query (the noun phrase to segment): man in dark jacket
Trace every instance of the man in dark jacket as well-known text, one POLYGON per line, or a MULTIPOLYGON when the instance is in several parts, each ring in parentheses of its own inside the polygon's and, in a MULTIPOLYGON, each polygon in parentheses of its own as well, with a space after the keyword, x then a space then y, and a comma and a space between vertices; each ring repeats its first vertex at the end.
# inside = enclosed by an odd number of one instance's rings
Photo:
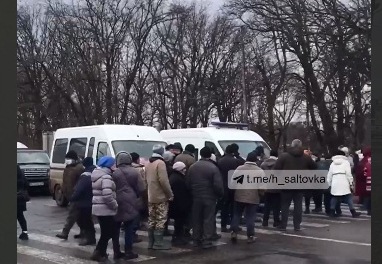
MULTIPOLYGON (((304 154, 301 140, 296 139, 291 142, 291 149, 287 153, 283 153, 278 159, 275 164, 274 170, 313 170, 317 169, 317 164, 309 156, 304 154)), ((282 218, 281 223, 279 227, 280 230, 285 231, 288 223, 289 211, 292 200, 294 204, 293 217, 293 222, 295 231, 301 230, 300 226, 302 221, 302 213, 303 191, 295 189, 294 190, 290 190, 283 189, 281 192, 281 204, 282 218)))
POLYGON ((232 145, 231 143, 232 153, 233 151, 233 155, 237 160, 238 158, 239 166, 244 164, 246 162, 244 158, 241 157, 239 152, 239 148, 238 144, 234 143, 232 145))
MULTIPOLYGON (((84 171, 84 168, 81 162, 79 162, 78 156, 76 152, 71 150, 66 154, 65 159, 66 167, 63 173, 63 177, 62 190, 64 197, 69 201, 73 195, 74 187, 77 183, 80 176, 84 171)), ((68 236, 71 229, 76 222, 78 217, 78 210, 75 203, 71 202, 69 206, 69 214, 66 220, 66 223, 61 233, 56 235, 56 237, 66 240, 68 239, 68 236)), ((80 233, 79 235, 75 235, 75 238, 81 238, 82 234, 80 233)))
MULTIPOLYGON (((280 224, 280 212, 281 204, 280 191, 278 190, 266 190, 264 200, 264 208, 263 221, 262 225, 263 227, 267 227, 270 214, 271 210, 273 213, 274 222, 273 225, 274 227, 278 227, 280 224)), ((264 161, 261 165, 261 169, 266 170, 272 170, 276 162, 278 157, 278 153, 275 149, 270 152, 270 157, 264 161)))
POLYGON ((234 155, 234 149, 231 144, 226 147, 224 156, 218 160, 218 165, 221 173, 224 189, 224 198, 220 201, 220 205, 218 209, 221 209, 221 232, 228 233, 227 225, 231 224, 231 220, 233 211, 234 193, 234 190, 230 190, 228 187, 228 177, 229 171, 233 171, 237 169, 237 167, 241 164, 241 160, 238 160, 234 155))
POLYGON ((192 211, 193 221, 193 234, 196 247, 197 246, 201 246, 205 248, 211 247, 215 228, 214 229, 215 219, 215 211, 217 199, 221 197, 224 192, 223 184, 219 169, 209 160, 211 156, 211 150, 207 147, 205 147, 200 150, 201 159, 191 166, 188 171, 187 184, 191 191, 193 199, 192 211))
POLYGON ((22 230, 22 232, 19 237, 20 240, 27 240, 29 239, 27 229, 27 222, 24 215, 24 211, 28 210, 27 209, 26 206, 26 202, 27 202, 29 198, 27 189, 28 185, 28 183, 26 179, 24 174, 19 165, 17 165, 17 219, 19 223, 22 230))
POLYGON ((191 165, 195 163, 195 159, 194 154, 196 149, 195 149, 194 145, 190 144, 187 144, 184 152, 176 156, 174 160, 174 164, 176 162, 183 162, 186 166, 187 170, 189 169, 191 165))
POLYGON ((92 187, 91 174, 96 167, 93 163, 93 157, 88 157, 83 160, 83 166, 85 167, 85 171, 81 175, 74 189, 74 192, 71 198, 70 202, 76 204, 78 211, 78 220, 77 222, 83 232, 82 241, 78 244, 81 246, 92 245, 96 245, 95 231, 94 224, 92 218, 92 197, 93 199, 92 187))

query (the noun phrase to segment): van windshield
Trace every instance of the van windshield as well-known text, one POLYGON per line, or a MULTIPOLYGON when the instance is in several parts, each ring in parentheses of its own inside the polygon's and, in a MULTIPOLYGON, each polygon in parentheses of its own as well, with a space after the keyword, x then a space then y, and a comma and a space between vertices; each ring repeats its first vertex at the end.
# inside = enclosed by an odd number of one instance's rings
POLYGON ((153 151, 153 146, 157 144, 159 144, 163 146, 163 147, 167 146, 165 142, 157 141, 136 141, 120 140, 118 141, 112 141, 112 145, 114 150, 115 155, 116 154, 121 151, 125 151, 129 153, 135 152, 141 156, 142 158, 146 158, 146 159, 152 156, 153 151))
POLYGON ((235 141, 218 141, 224 152, 226 148, 226 147, 231 144, 235 143, 239 146, 239 150, 240 156, 246 159, 247 155, 251 152, 255 150, 258 146, 263 146, 265 155, 268 157, 270 156, 270 150, 268 146, 265 142, 257 141, 242 141, 239 140, 235 141))
POLYGON ((22 165, 31 164, 44 164, 49 165, 50 163, 49 156, 46 154, 48 153, 40 152, 17 152, 17 163, 22 165))

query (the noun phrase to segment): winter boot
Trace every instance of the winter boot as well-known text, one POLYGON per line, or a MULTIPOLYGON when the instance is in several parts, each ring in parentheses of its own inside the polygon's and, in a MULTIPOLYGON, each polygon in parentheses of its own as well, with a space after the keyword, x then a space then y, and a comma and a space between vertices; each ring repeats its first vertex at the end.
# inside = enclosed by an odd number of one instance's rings
POLYGON ((28 233, 26 232, 22 232, 19 237, 20 240, 24 240, 24 241, 29 239, 28 233))
POLYGON ((350 210, 351 213, 353 218, 356 218, 360 216, 362 214, 360 213, 355 211, 355 209, 350 210))
POLYGON ((152 248, 155 250, 168 250, 172 247, 163 240, 164 236, 164 230, 155 230, 154 233, 154 244, 152 248))
POLYGON ((329 217, 334 218, 334 217, 338 217, 338 216, 335 212, 335 210, 330 210, 329 215, 329 217))
POLYGON ((68 234, 63 232, 61 233, 56 235, 56 237, 61 239, 66 240, 68 239, 68 234))
POLYGON ((103 262, 107 261, 107 255, 103 255, 97 250, 95 250, 90 258, 92 260, 98 262, 103 262))
POLYGON ((154 241, 154 229, 148 229, 148 249, 153 249, 154 241))

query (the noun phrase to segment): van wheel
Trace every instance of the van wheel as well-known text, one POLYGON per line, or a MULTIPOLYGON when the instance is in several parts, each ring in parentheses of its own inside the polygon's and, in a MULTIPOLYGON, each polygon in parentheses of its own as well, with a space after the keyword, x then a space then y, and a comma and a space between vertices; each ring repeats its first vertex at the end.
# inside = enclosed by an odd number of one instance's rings
POLYGON ((58 184, 55 188, 54 195, 55 200, 57 205, 61 207, 66 207, 68 205, 68 201, 67 200, 64 196, 62 192, 61 188, 58 184))

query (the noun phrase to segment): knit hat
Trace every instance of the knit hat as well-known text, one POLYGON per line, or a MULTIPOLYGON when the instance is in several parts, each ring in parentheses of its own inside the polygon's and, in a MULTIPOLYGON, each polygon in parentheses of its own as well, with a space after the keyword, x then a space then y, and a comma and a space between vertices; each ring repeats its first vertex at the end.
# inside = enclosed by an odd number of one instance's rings
POLYGON ((211 153, 212 155, 211 149, 208 147, 203 147, 200 151, 200 153, 201 157, 207 159, 211 158, 211 153))
POLYGON ((247 156, 246 161, 251 162, 256 162, 258 159, 258 153, 255 151, 250 152, 247 156))
POLYGON ((66 155, 65 158, 67 159, 78 160, 78 156, 76 152, 74 150, 70 150, 66 155))
POLYGON ((194 153, 195 151, 196 150, 194 145, 190 144, 188 144, 187 146, 186 144, 185 150, 191 153, 194 153))
POLYGON ((138 153, 134 152, 130 153, 133 163, 134 162, 139 162, 140 157, 138 153))
POLYGON ((344 152, 346 156, 347 155, 349 154, 349 149, 347 147, 343 147, 338 150, 340 150, 344 152))
POLYGON ((116 166, 119 166, 123 164, 130 165, 132 162, 132 158, 130 154, 124 151, 119 152, 116 156, 116 166))
POLYGON ((166 151, 163 153, 163 157, 164 161, 168 162, 172 161, 175 155, 171 152, 170 151, 166 151))
POLYGON ((181 171, 186 168, 186 165, 182 162, 179 161, 179 162, 174 163, 173 168, 173 169, 177 171, 181 171))
POLYGON ((107 156, 103 156, 105 157, 100 158, 97 164, 97 166, 101 167, 102 168, 109 168, 113 167, 114 163, 115 165, 115 159, 113 157, 107 156))
POLYGON ((164 152, 164 147, 162 145, 156 144, 158 145, 154 145, 153 148, 153 153, 158 154, 162 156, 164 152))
POLYGON ((82 163, 85 168, 87 168, 91 166, 93 166, 94 162, 93 158, 91 157, 86 157, 83 161, 82 163))

